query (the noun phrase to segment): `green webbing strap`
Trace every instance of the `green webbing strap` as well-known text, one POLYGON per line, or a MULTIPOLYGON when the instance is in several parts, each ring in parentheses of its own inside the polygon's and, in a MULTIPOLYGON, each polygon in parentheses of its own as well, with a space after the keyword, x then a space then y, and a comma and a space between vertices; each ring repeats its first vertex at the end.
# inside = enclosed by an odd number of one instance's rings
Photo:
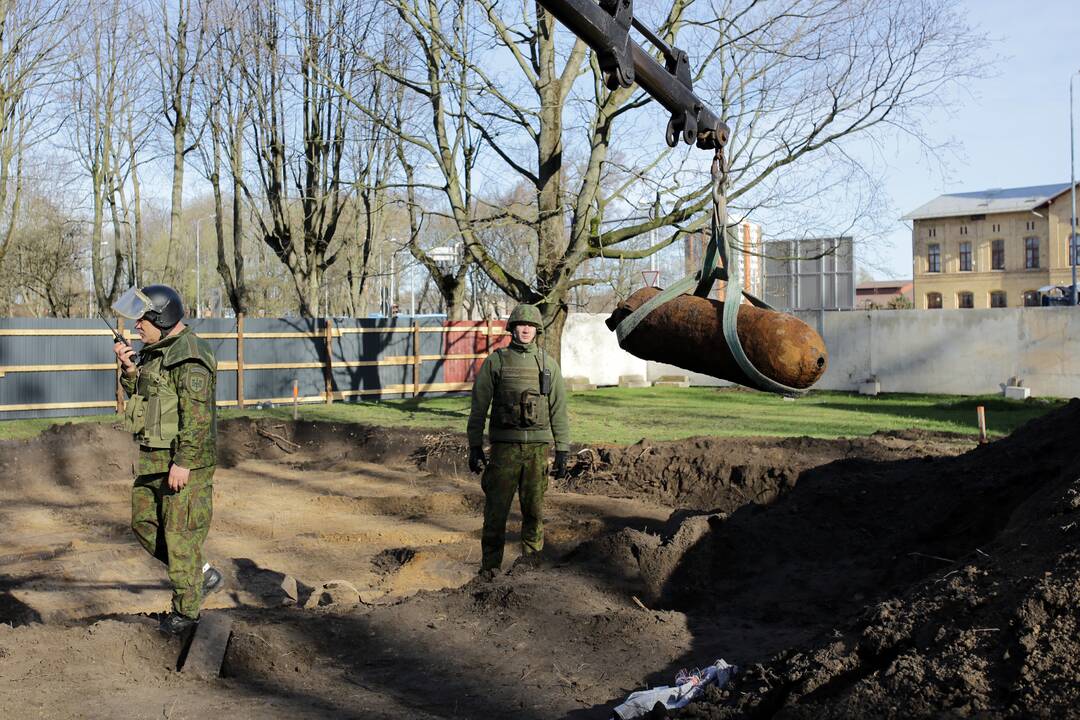
POLYGON ((680 280, 653 297, 622 320, 616 328, 616 333, 619 344, 623 347, 624 341, 643 319, 656 308, 682 294, 697 284, 700 273, 695 273, 680 280))
MULTIPOLYGON (((727 224, 726 197, 722 191, 726 176, 722 151, 718 149, 712 165, 713 185, 713 209, 710 239, 705 252, 701 270, 680 280, 664 290, 639 307, 620 322, 615 331, 620 346, 646 316, 659 306, 677 297, 693 287, 695 296, 707 297, 716 279, 726 280, 728 288, 741 288, 741 270, 737 262, 732 263, 730 228, 727 224), (717 267, 718 256, 724 265, 721 269, 717 267)), ((787 386, 763 375, 750 361, 746 355, 737 334, 739 302, 725 301, 722 321, 724 338, 736 362, 752 384, 761 390, 793 397, 804 395, 806 391, 787 386)), ((740 291, 752 304, 763 309, 773 310, 769 304, 745 291, 740 291)))
MULTIPOLYGON (((740 301, 729 301, 726 293, 723 314, 722 327, 725 339, 734 358, 744 373, 758 389, 765 391, 792 397, 797 397, 805 394, 805 390, 797 389, 778 382, 762 374, 750 361, 746 355, 737 333, 737 323, 740 301)), ((729 262, 731 245, 729 227, 725 224, 721 232, 723 240, 721 254, 724 266, 728 269, 727 288, 739 288, 741 284, 741 270, 739 262, 729 262)), ((753 304, 769 309, 768 304, 744 292, 753 304)), ((715 237, 718 223, 714 214, 713 229, 715 237)), ((714 198, 717 193, 714 186, 714 198)))

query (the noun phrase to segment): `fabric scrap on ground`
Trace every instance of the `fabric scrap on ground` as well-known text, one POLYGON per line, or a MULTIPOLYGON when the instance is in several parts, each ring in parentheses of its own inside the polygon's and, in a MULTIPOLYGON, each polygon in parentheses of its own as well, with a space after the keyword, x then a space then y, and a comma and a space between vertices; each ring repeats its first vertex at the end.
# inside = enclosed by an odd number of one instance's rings
POLYGON ((707 685, 714 683, 720 687, 726 685, 737 671, 737 667, 729 664, 722 659, 718 659, 715 663, 699 671, 689 672, 682 670, 677 674, 674 686, 665 686, 634 692, 621 704, 614 708, 613 717, 617 720, 628 720, 645 716, 659 704, 669 710, 683 707, 700 694, 707 685))

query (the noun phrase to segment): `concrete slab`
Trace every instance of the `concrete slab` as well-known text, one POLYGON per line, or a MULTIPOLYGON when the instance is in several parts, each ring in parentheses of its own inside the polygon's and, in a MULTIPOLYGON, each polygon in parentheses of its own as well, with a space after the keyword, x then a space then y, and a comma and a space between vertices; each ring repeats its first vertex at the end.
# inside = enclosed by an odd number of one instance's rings
POLYGON ((618 386, 622 388, 642 388, 651 386, 643 375, 623 375, 619 377, 618 386))
POLYGON ((182 667, 181 672, 204 679, 212 679, 219 677, 232 627, 232 619, 227 613, 217 611, 202 613, 182 667))
POLYGON ((690 378, 686 375, 662 375, 652 384, 656 387, 681 387, 686 388, 690 387, 690 378))
POLYGON ((1027 387, 1017 386, 1006 386, 1004 390, 1004 395, 1007 399, 1018 400, 1027 400, 1031 395, 1031 389, 1027 387))
POLYGON ((595 390, 597 386, 590 382, 590 378, 583 376, 571 376, 563 378, 566 390, 573 392, 595 390))
POLYGON ((861 383, 858 389, 859 395, 872 396, 877 396, 880 392, 880 382, 875 381, 861 383))

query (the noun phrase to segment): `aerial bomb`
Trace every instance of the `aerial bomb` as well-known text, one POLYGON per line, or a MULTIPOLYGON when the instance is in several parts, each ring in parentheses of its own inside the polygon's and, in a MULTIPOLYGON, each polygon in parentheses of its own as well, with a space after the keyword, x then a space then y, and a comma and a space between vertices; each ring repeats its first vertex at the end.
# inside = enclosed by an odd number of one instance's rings
MULTIPOLYGON (((723 302, 691 295, 681 295, 661 305, 648 314, 623 342, 623 349, 642 359, 660 362, 752 387, 756 385, 739 367, 723 336, 723 302)), ((811 327, 794 316, 742 303, 738 311, 737 334, 748 359, 766 377, 793 388, 804 389, 812 385, 824 374, 827 364, 827 351, 820 335, 811 327)), ((613 332, 622 319, 660 292, 659 288, 647 287, 637 291, 618 305, 605 323, 613 332)))

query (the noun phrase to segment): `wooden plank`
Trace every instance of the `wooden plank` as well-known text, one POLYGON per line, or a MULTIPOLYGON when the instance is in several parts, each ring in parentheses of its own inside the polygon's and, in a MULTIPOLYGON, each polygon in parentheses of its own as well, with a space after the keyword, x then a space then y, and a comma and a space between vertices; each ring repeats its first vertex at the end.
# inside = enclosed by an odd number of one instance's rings
MULTIPOLYGON (((123 370, 120 361, 117 359, 113 364, 115 371, 115 393, 116 403, 115 407, 117 415, 122 415, 125 411, 125 407, 126 395, 121 382, 123 370)), ((124 331, 124 317, 117 317, 117 330, 123 337, 124 331)))
MULTIPOLYGON (((12 405, 0 405, 0 412, 11 412, 35 410, 112 408, 115 404, 115 400, 67 403, 43 403, 12 405)), ((333 393, 335 400, 342 400, 348 397, 397 394, 408 395, 414 391, 413 384, 402 384, 398 385, 388 385, 381 388, 339 391, 333 393)), ((471 391, 473 384, 468 382, 461 383, 437 383, 423 384, 419 386, 419 393, 465 391, 471 391)), ((271 403, 275 405, 284 405, 292 402, 292 396, 287 397, 257 398, 246 398, 245 403, 249 406, 264 403, 271 403)), ((300 403, 325 403, 325 394, 299 397, 300 403)), ((216 402, 217 407, 237 407, 237 400, 221 400, 216 402)))
POLYGON ((446 382, 442 383, 433 383, 420 385, 420 393, 435 392, 462 391, 471 391, 473 384, 472 382, 463 382, 453 383, 446 382))
POLYGON ((13 412, 39 410, 87 409, 98 408, 115 408, 115 399, 111 399, 104 401, 68 402, 50 403, 32 403, 22 404, 0 405, 0 412, 13 412))
POLYGON ((211 611, 202 613, 186 655, 181 671, 186 674, 207 680, 217 678, 220 674, 222 664, 232 629, 232 618, 223 611, 211 611))
MULTIPOLYGON (((307 361, 303 362, 263 363, 245 363, 245 370, 268 370, 291 369, 320 369, 324 367, 325 363, 318 361, 307 361)), ((236 370, 237 365, 236 361, 224 361, 218 364, 218 369, 222 371, 232 371, 236 370)))
POLYGON ((476 359, 483 359, 487 357, 486 353, 464 354, 449 354, 427 355, 421 355, 420 360, 425 361, 453 360, 476 359))
POLYGON ((27 336, 53 336, 57 337, 78 336, 111 336, 112 332, 108 329, 84 328, 55 328, 51 329, 29 328, 21 328, 19 329, 0 329, 0 336, 24 337, 27 336))
POLYGON ((419 393, 420 370, 422 361, 420 355, 420 327, 418 323, 414 323, 413 327, 414 331, 412 338, 412 346, 414 359, 413 366, 413 396, 416 397, 419 393))
POLYGON ((237 316, 236 351, 236 364, 237 406, 242 409, 245 407, 244 392, 244 374, 245 370, 244 361, 244 330, 245 314, 240 312, 237 316))
MULTIPOLYGON (((322 338, 324 334, 322 330, 312 332, 304 331, 276 332, 249 332, 245 333, 245 340, 256 339, 312 338, 322 338)), ((235 338, 237 333, 198 333, 199 336, 205 338, 226 339, 235 338)))
MULTIPOLYGON (((337 328, 338 335, 359 334, 375 334, 410 333, 414 332, 414 328, 410 326, 402 326, 398 327, 374 328, 359 327, 357 328, 337 328)), ((438 326, 422 327, 420 332, 445 332, 443 328, 438 326)))
POLYGON ((325 336, 325 342, 326 362, 323 368, 325 386, 326 404, 333 404, 333 334, 334 325, 331 318, 327 316, 326 321, 325 336))
POLYGON ((0 367, 0 371, 11 373, 44 372, 92 371, 117 371, 118 367, 116 362, 110 363, 80 364, 56 365, 20 365, 0 367))
MULTIPOLYGON (((28 365, 0 366, 0 373, 59 372, 82 371, 117 371, 117 363, 98 363, 96 364, 49 365, 28 365)), ((413 365, 417 362, 417 356, 392 356, 381 360, 363 361, 335 361, 334 367, 367 367, 413 365)), ((245 370, 322 369, 326 367, 325 363, 317 361, 270 363, 247 363, 243 366, 245 370)), ((443 354, 422 355, 418 356, 421 362, 448 360, 483 359, 488 356, 484 353, 451 355, 443 354)), ((219 372, 239 370, 239 361, 220 361, 217 367, 219 372)))

